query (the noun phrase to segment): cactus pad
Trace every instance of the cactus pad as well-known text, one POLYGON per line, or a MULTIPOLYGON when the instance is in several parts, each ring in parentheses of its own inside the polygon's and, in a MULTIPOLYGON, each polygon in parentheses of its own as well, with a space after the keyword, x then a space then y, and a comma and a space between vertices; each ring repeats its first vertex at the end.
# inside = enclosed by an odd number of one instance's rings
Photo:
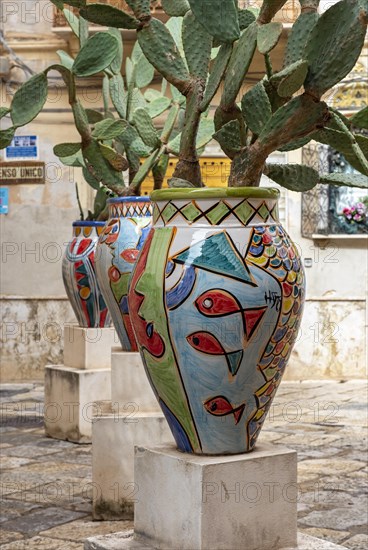
POLYGON ((264 25, 262 25, 258 28, 257 37, 257 48, 261 54, 266 54, 270 52, 277 44, 281 36, 283 28, 282 24, 277 22, 272 22, 264 25))
POLYGON ((139 25, 139 21, 135 18, 121 10, 110 5, 94 3, 96 4, 89 4, 84 8, 80 10, 80 15, 89 21, 103 26, 113 27, 127 29, 137 29, 139 25))
POLYGON ((215 95, 220 84, 224 74, 230 58, 232 51, 232 44, 223 44, 220 48, 216 57, 214 60, 212 67, 205 90, 204 96, 200 106, 202 112, 206 110, 215 95))
POLYGON ((79 77, 84 77, 91 76, 105 69, 113 62, 119 51, 119 45, 117 39, 107 32, 100 32, 88 39, 88 40, 79 52, 74 62, 72 72, 79 77))
POLYGON ((211 35, 220 43, 229 42, 233 42, 239 38, 240 32, 238 17, 237 3, 232 0, 203 0, 189 0, 190 7, 196 18, 211 35))
POLYGON ((190 74, 201 79, 206 82, 211 55, 212 43, 212 37, 199 22, 194 16, 192 12, 188 11, 183 19, 182 32, 182 37, 184 50, 190 74))
POLYGON ((0 130, 0 150, 5 148, 10 145, 13 138, 14 136, 15 130, 14 126, 4 130, 0 130))
POLYGON ((280 185, 292 191, 304 192, 309 190, 316 186, 319 182, 319 173, 314 169, 305 165, 289 164, 267 164, 265 171, 265 174, 274 181, 280 185))
POLYGON ((142 108, 139 108, 134 111, 133 117, 133 121, 138 132, 144 143, 148 146, 154 148, 159 146, 160 142, 155 128, 152 122, 151 118, 146 110, 142 108))
POLYGON ((221 145, 221 147, 224 151, 230 158, 234 157, 236 153, 240 151, 242 147, 239 120, 231 120, 231 121, 222 126, 212 137, 221 145))
POLYGON ((121 118, 126 118, 126 94, 123 77, 119 74, 118 74, 109 79, 109 89, 111 100, 116 110, 121 118))
POLYGON ((277 92, 280 97, 290 97, 301 88, 305 80, 308 70, 308 61, 300 60, 282 69, 279 73, 275 73, 270 80, 272 84, 277 86, 277 92))
POLYGON ((301 14, 293 25, 288 38, 284 55, 284 61, 283 66, 285 67, 303 58, 306 45, 308 41, 310 33, 317 22, 319 18, 319 14, 314 12, 301 13, 301 14))
POLYGON ((161 0, 161 5, 164 11, 170 16, 184 16, 185 14, 190 8, 189 4, 187 0, 161 0))
POLYGON ((359 0, 342 0, 323 13, 310 33, 306 47, 305 56, 309 63, 309 69, 305 84, 306 91, 318 97, 345 77, 353 68, 358 59, 364 43, 368 18, 368 8, 363 9, 359 0))
POLYGON ((171 102, 169 98, 165 97, 158 97, 149 103, 147 107, 148 112, 151 118, 154 118, 158 116, 164 112, 169 107, 171 102))
POLYGON ((128 169, 129 166, 127 161, 121 154, 117 152, 112 148, 104 144, 99 143, 99 148, 103 156, 108 162, 115 171, 121 172, 128 169))
POLYGON ((56 156, 61 157, 68 157, 76 154, 81 148, 81 144, 79 143, 62 143, 55 146, 54 145, 53 151, 56 156))
POLYGON ((255 16, 250 10, 246 9, 238 9, 238 13, 239 25, 241 31, 245 30, 251 23, 255 21, 255 16))
POLYGON ((319 181, 322 183, 335 185, 340 186, 345 186, 362 188, 368 190, 368 177, 361 174, 337 173, 331 173, 329 174, 324 174, 320 176, 319 181))
POLYGON ((352 116, 350 120, 353 125, 363 129, 368 129, 368 107, 365 107, 353 116, 352 116))
POLYGON ((311 96, 303 94, 294 98, 276 111, 266 124, 263 129, 259 137, 260 143, 273 150, 285 145, 292 141, 306 136, 316 130, 318 126, 323 126, 328 119, 328 110, 327 105, 323 102, 315 102, 311 96))
POLYGON ((170 32, 162 22, 154 18, 148 26, 139 31, 138 36, 139 43, 145 55, 151 64, 171 83, 180 89, 187 88, 189 77, 184 61, 170 32))
POLYGON ((140 19, 141 18, 145 17, 150 16, 150 0, 125 0, 128 5, 134 13, 136 17, 140 19))
POLYGON ((48 84, 47 77, 43 72, 32 77, 21 86, 14 95, 11 106, 11 116, 14 127, 19 127, 29 123, 37 116, 42 109, 46 101, 48 92, 48 84))
POLYGON ((239 40, 233 49, 227 68, 224 83, 224 92, 221 101, 221 105, 232 105, 235 101, 250 65, 255 51, 257 38, 257 24, 254 22, 243 32, 239 40))
POLYGON ((241 104, 243 116, 245 117, 246 124, 254 134, 260 134, 264 126, 271 117, 272 113, 271 105, 263 83, 261 80, 243 96, 241 104))
POLYGON ((100 140, 108 140, 113 139, 119 136, 124 132, 127 127, 127 122, 123 120, 116 120, 109 118, 96 123, 92 135, 95 139, 100 140))

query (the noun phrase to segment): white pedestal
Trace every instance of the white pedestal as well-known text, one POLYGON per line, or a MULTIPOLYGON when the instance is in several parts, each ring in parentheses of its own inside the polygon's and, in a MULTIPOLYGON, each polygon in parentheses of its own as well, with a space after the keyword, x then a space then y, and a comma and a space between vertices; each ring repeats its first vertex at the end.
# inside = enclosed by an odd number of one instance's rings
POLYGON ((167 423, 162 413, 141 413, 136 410, 132 409, 123 415, 116 413, 106 414, 97 419, 92 428, 92 476, 94 485, 92 514, 94 519, 103 520, 125 519, 133 516, 134 504, 139 494, 139 488, 134 479, 134 445, 146 445, 167 444, 172 442, 173 438, 167 423))
POLYGON ((99 401, 111 401, 111 382, 110 369, 76 369, 59 365, 47 365, 45 369, 45 402, 44 415, 46 435, 58 439, 66 440, 77 443, 91 443, 92 433, 92 424, 97 421, 103 410, 99 401))
MULTIPOLYGON (((154 548, 133 537, 132 531, 127 531, 87 539, 84 545, 84 550, 154 550, 154 548)), ((297 546, 280 549, 276 548, 275 550, 348 550, 345 546, 338 545, 327 541, 323 539, 319 539, 302 533, 298 533, 297 546)), ((247 550, 246 542, 244 542, 243 550, 247 550)), ((258 549, 263 550, 262 542, 258 549)), ((208 549, 211 550, 217 550, 216 546, 214 549, 208 549)), ((171 550, 180 550, 178 548, 171 550)))
POLYGON ((150 448, 136 447, 135 462, 135 532, 128 531, 86 539, 84 550, 334 550, 344 550, 344 547, 313 537, 297 533, 297 463, 295 451, 263 444, 257 447, 251 454, 212 457, 189 455, 179 452, 172 446, 150 448))
POLYGON ((113 411, 125 414, 133 407, 140 412, 156 412, 161 413, 161 409, 150 385, 144 369, 140 354, 137 352, 125 352, 117 347, 113 347, 111 355, 111 381, 112 389, 111 398, 113 411))
POLYGON ((247 454, 215 457, 190 455, 179 452, 174 447, 136 448, 135 469, 135 480, 139 489, 138 499, 135 505, 135 533, 138 538, 157 549, 204 550, 212 549, 221 550, 272 550, 285 547, 295 547, 297 543, 297 455, 295 451, 260 444, 253 452, 247 454))
POLYGON ((111 367, 111 348, 116 345, 118 340, 114 328, 110 327, 104 328, 83 328, 76 325, 66 325, 64 328, 64 365, 68 367, 79 369, 105 369, 111 367))

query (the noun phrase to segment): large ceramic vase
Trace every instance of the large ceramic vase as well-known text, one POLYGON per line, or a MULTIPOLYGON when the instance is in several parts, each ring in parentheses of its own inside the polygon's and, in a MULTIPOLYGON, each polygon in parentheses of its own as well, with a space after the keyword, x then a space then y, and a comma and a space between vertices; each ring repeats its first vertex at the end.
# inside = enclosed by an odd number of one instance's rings
POLYGON ((129 294, 130 315, 148 377, 180 450, 200 454, 232 454, 252 451, 283 374, 298 332, 302 314, 304 294, 304 275, 298 252, 278 220, 278 190, 263 188, 238 188, 234 189, 179 189, 155 191, 151 197, 153 204, 153 224, 132 275, 129 294))
POLYGON ((127 295, 128 289, 128 281, 140 250, 149 231, 152 219, 150 201, 148 197, 124 197, 108 199, 109 217, 99 239, 96 252, 96 270, 101 290, 108 307, 123 350, 128 351, 137 351, 137 346, 129 315, 127 295))
POLYGON ((65 251, 62 262, 62 272, 65 289, 68 297, 78 321, 80 327, 89 328, 101 328, 110 326, 111 320, 107 307, 100 291, 95 271, 95 251, 98 238, 106 222, 86 221, 78 221, 73 223, 73 235, 72 239, 68 244, 65 251))

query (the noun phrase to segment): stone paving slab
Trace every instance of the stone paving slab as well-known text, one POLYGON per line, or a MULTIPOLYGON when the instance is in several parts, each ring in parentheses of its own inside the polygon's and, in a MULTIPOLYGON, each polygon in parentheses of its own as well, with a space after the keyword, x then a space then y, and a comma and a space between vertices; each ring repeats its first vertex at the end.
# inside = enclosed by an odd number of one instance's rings
MULTIPOLYGON (((282 382, 259 440, 295 449, 298 453, 299 466, 298 477, 298 525, 302 535, 322 538, 321 550, 337 549, 329 544, 338 544, 350 550, 366 550, 368 546, 367 522, 368 518, 367 481, 367 452, 366 409, 367 383, 354 380, 343 383, 332 381, 282 382)), ((83 539, 129 529, 133 525, 128 522, 91 522, 92 492, 99 489, 92 485, 91 468, 91 445, 82 445, 46 438, 42 427, 43 393, 40 384, 22 384, 4 384, 0 389, 0 448, 2 472, 0 478, 1 517, 0 522, 0 544, 2 550, 83 550, 83 539)))

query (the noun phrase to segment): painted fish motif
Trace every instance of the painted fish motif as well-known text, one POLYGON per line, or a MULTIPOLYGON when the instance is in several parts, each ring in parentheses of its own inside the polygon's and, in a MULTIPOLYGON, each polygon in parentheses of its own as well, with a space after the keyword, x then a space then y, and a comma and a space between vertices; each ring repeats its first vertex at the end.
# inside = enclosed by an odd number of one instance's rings
POLYGON ((211 414, 215 416, 226 416, 233 413, 235 424, 238 424, 244 411, 245 407, 244 403, 237 407, 233 407, 227 398, 220 395, 215 397, 211 398, 204 402, 204 406, 207 411, 211 414))
POLYGON ((221 289, 212 289, 205 292, 195 300, 195 305, 199 312, 208 317, 220 317, 242 312, 243 317, 244 331, 248 340, 250 339, 258 327, 267 308, 263 306, 256 308, 243 308, 235 296, 229 292, 221 289))
POLYGON ((237 350, 229 352, 226 352, 219 340, 212 334, 206 331, 198 331, 187 336, 188 343, 195 349, 203 353, 211 355, 221 355, 225 356, 230 374, 235 376, 240 366, 243 356, 243 350, 237 350))
POLYGON ((102 233, 100 237, 100 242, 105 243, 109 245, 115 242, 117 239, 119 235, 120 225, 119 219, 115 218, 110 220, 104 228, 102 233))

